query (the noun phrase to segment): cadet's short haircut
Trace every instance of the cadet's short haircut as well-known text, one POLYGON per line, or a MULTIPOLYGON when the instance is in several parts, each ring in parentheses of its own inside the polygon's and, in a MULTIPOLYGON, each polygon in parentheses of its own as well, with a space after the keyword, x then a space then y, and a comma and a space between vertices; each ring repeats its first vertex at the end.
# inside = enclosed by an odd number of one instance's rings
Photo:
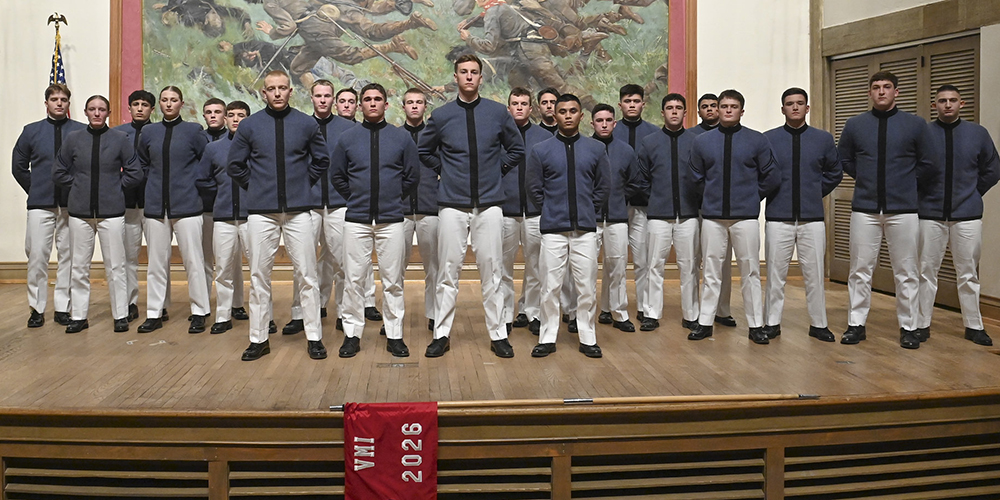
POLYGON ((247 103, 241 100, 237 100, 229 103, 226 107, 227 112, 235 110, 241 110, 245 111, 248 116, 250 113, 250 109, 247 103))
POLYGON ((936 90, 935 95, 936 95, 942 92, 951 91, 961 94, 960 90, 955 86, 950 84, 945 84, 943 85, 942 85, 936 90))
POLYGON ((511 90, 508 96, 508 105, 511 97, 518 96, 518 97, 527 96, 529 99, 529 105, 533 104, 532 103, 532 98, 531 91, 524 87, 517 86, 511 89, 511 90))
POLYGON ((872 75, 869 79, 868 83, 869 87, 876 81, 888 81, 892 83, 894 87, 898 88, 898 77, 891 72, 887 71, 879 71, 872 75))
POLYGON ((316 87, 322 86, 326 86, 331 88, 333 91, 335 88, 334 84, 330 81, 326 79, 321 79, 313 82, 310 88, 310 96, 316 87))
POLYGON ((458 67, 460 64, 468 62, 474 62, 478 65, 480 73, 482 72, 482 60, 475 55, 476 54, 468 53, 460 56, 455 60, 454 66, 454 70, 457 74, 458 67))
POLYGON ((591 112, 592 119, 597 113, 604 111, 610 112, 613 119, 615 116, 615 109, 611 105, 604 103, 599 103, 594 106, 591 112))
POLYGON ((268 78, 272 77, 281 76, 289 81, 289 86, 291 86, 291 80, 289 76, 285 71, 281 70, 272 70, 267 73, 264 78, 264 82, 268 78))
POLYGON ((716 95, 712 93, 707 93, 705 94, 704 94, 699 98, 697 103, 699 108, 701 104, 701 103, 706 100, 712 100, 718 102, 720 98, 716 95))
POLYGON ((213 97, 213 98, 208 99, 203 105, 202 109, 204 110, 206 108, 211 105, 218 105, 223 106, 224 109, 226 105, 226 103, 221 99, 217 98, 213 97))
POLYGON ((57 83, 48 86, 45 91, 44 94, 46 101, 53 93, 62 93, 66 95, 67 99, 71 99, 71 93, 68 87, 65 84, 57 83))
POLYGON ((163 93, 167 91, 173 92, 177 94, 180 100, 183 101, 183 95, 181 90, 177 87, 172 85, 169 85, 161 89, 160 93, 161 97, 163 93))
POLYGON ((403 100, 405 104, 405 96, 409 94, 418 94, 422 96, 426 102, 427 98, 426 94, 421 88, 411 87, 406 90, 403 94, 403 100))
POLYGON ((357 98, 359 93, 352 88, 350 87, 346 87, 341 89, 335 94, 335 99, 339 99, 339 96, 344 93, 348 93, 352 94, 357 98))
POLYGON ((93 95, 88 98, 85 103, 85 108, 88 106, 90 102, 96 99, 96 100, 100 100, 104 102, 108 110, 110 110, 110 103, 107 98, 101 95, 93 95))
POLYGON ((537 93, 537 101, 541 103, 542 96, 546 94, 550 94, 554 95, 557 99, 560 95, 559 91, 552 87, 548 87, 541 90, 537 93))
POLYGON ((385 89, 381 84, 372 82, 366 85, 362 88, 360 94, 363 96, 367 91, 374 90, 379 92, 382 96, 384 100, 387 100, 387 93, 385 89))
POLYGON ((561 95, 557 98, 556 105, 560 103, 567 102, 574 102, 581 106, 579 98, 575 95, 570 93, 566 93, 561 95))
POLYGON ((719 99, 720 105, 722 100, 727 98, 737 100, 742 108, 745 106, 745 99, 743 95, 738 91, 734 89, 728 89, 719 94, 719 99))
POLYGON ((793 87, 786 90, 782 93, 781 100, 781 104, 784 105, 785 99, 790 96, 795 95, 800 95, 804 96, 806 102, 808 105, 808 94, 803 88, 793 87))
POLYGON ((626 84, 620 88, 619 96, 621 100, 622 99, 630 95, 639 95, 640 98, 644 98, 644 88, 636 84, 626 84))
POLYGON ((151 106, 155 105, 156 100, 155 96, 151 93, 143 89, 139 89, 132 92, 129 96, 128 101, 129 105, 137 101, 145 101, 151 106))
POLYGON ((665 95, 661 102, 661 111, 665 107, 666 103, 672 101, 677 101, 681 103, 684 108, 686 108, 686 100, 684 96, 678 93, 669 93, 665 95))

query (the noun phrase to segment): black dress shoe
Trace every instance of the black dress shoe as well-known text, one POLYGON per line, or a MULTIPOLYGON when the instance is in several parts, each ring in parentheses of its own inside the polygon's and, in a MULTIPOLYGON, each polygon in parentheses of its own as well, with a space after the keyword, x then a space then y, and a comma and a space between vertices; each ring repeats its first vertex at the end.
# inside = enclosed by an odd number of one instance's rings
POLYGON ((187 318, 187 321, 192 322, 195 317, 195 315, 194 314, 190 314, 187 318))
POLYGON ((269 334, 272 334, 277 333, 277 327, 273 320, 271 320, 270 322, 269 320, 268 330, 269 334))
POLYGON ((231 315, 232 319, 239 320, 249 320, 249 315, 244 307, 231 308, 231 315))
POLYGON ((540 343, 533 347, 531 354, 532 357, 545 357, 557 351, 555 343, 540 343))
POLYGON ((382 315, 376 307, 372 306, 370 307, 365 307, 365 312, 364 314, 366 319, 372 321, 382 321, 382 315))
POLYGON ((308 344, 307 350, 310 358, 316 360, 323 359, 327 358, 327 351, 321 340, 314 341, 310 340, 308 344))
POLYGON ((613 327, 621 331, 626 332, 634 332, 635 330, 634 324, 630 320, 626 320, 621 322, 615 321, 613 323, 613 327))
POLYGON ((205 331, 205 320, 209 315, 193 315, 188 331, 188 333, 193 334, 201 333, 205 331))
POLYGON ((244 361, 251 361, 256 360, 265 355, 270 353, 269 343, 267 339, 264 342, 256 343, 251 342, 248 348, 243 353, 241 359, 244 361))
POLYGON ((356 337, 351 337, 345 336, 343 343, 339 350, 339 357, 346 358, 354 357, 360 351, 360 338, 356 337))
POLYGON ((501 358, 514 358, 514 353, 513 349, 507 338, 498 340, 491 341, 491 351, 497 356, 501 358))
POLYGON ((659 323, 657 319, 645 317, 641 320, 640 329, 642 331, 652 331, 659 327, 659 323))
POLYGON ((523 312, 517 315, 512 324, 513 327, 518 328, 522 328, 527 327, 529 322, 526 315, 523 312))
POLYGON ((613 324, 613 318, 611 313, 603 311, 598 315, 598 323, 603 324, 613 324))
POLYGON ((386 336, 386 332, 385 327, 386 326, 382 325, 379 332, 380 336, 386 336))
POLYGON ((641 322, 644 318, 645 317, 643 312, 641 311, 637 311, 637 317, 636 315, 637 320, 641 322))
POLYGON ((54 320, 58 325, 68 326, 72 320, 71 320, 69 312, 58 312, 58 311, 54 313, 54 320))
POLYGON ((343 331, 343 322, 342 318, 337 318, 335 328, 337 329, 335 330, 343 331))
POLYGON ((980 329, 975 329, 965 328, 965 339, 969 340, 978 345, 985 346, 992 346, 993 344, 992 340, 984 330, 980 329))
POLYGON ((299 333, 304 331, 304 321, 301 319, 291 319, 282 329, 282 335, 291 335, 299 333))
POLYGON ((570 319, 568 314, 562 314, 561 319, 563 323, 569 323, 570 319))
POLYGON ((40 327, 44 325, 44 315, 38 312, 31 308, 31 311, 27 325, 28 328, 36 328, 40 327))
POLYGON ((763 327, 751 327, 749 330, 748 338, 756 344, 763 345, 769 344, 769 337, 764 331, 763 327))
POLYGON ((528 329, 529 327, 529 332, 536 336, 540 335, 540 320, 536 318, 529 323, 528 329))
POLYGON ((434 319, 428 319, 428 324, 427 329, 430 331, 434 331, 435 326, 435 322, 434 319))
POLYGON ((601 348, 597 344, 591 345, 579 344, 579 351, 585 355, 590 358, 601 358, 603 355, 601 348))
POLYGON ((918 338, 915 330, 907 330, 900 327, 900 346, 906 349, 916 349, 920 347, 920 342, 918 338))
POLYGON ((448 336, 443 336, 445 337, 436 338, 427 346, 425 353, 425 357, 432 358, 444 356, 444 353, 450 350, 450 341, 448 336))
POLYGON ((321 318, 325 318, 328 316, 328 312, 326 307, 322 307, 320 310, 320 316, 321 318))
POLYGON ((866 339, 866 329, 864 325, 849 325, 847 329, 842 336, 841 341, 842 344, 852 345, 857 344, 866 339))
POLYGON ((821 328, 810 326, 809 331, 809 336, 817 339, 824 342, 835 342, 835 337, 833 333, 827 328, 821 328))
POLYGON ((113 329, 114 332, 127 332, 129 328, 129 323, 127 318, 122 318, 118 319, 115 319, 113 329))
POLYGON ((161 318, 147 318, 137 329, 137 333, 149 333, 163 327, 161 318))
POLYGON ((232 320, 228 320, 230 321, 218 322, 214 323, 210 330, 210 334, 221 334, 231 329, 232 329, 232 320))
POLYGON ((136 304, 129 304, 128 308, 128 312, 126 318, 128 322, 132 322, 139 317, 139 313, 138 308, 136 304))
POLYGON ((73 333, 77 333, 89 328, 89 324, 87 320, 83 319, 84 320, 71 320, 67 326, 66 325, 65 333, 71 334, 73 333))
POLYGON ((682 319, 682 327, 689 330, 692 330, 698 326, 698 324, 697 320, 688 320, 682 319))
POLYGON ((571 319, 568 323, 568 332, 571 333, 577 333, 579 332, 578 328, 578 324, 576 319, 571 319))
POLYGON ((408 357, 410 354, 408 348, 402 339, 387 339, 386 350, 391 353, 392 357, 408 357))
POLYGON ((161 310, 161 316, 159 319, 164 322, 170 320, 168 311, 165 308, 161 310))
POLYGON ((698 324, 695 329, 692 329, 688 336, 688 340, 695 340, 695 341, 704 339, 713 335, 713 326, 709 325, 707 326, 698 324))
POLYGON ((925 342, 929 340, 930 332, 930 327, 924 328, 919 328, 914 331, 918 339, 921 343, 925 342))
POLYGON ((719 325, 730 327, 736 327, 737 323, 735 319, 731 316, 722 317, 717 315, 714 320, 716 324, 721 324, 719 325))
POLYGON ((766 325, 762 328, 764 333, 768 339, 773 339, 781 335, 781 330, 780 325, 766 325))

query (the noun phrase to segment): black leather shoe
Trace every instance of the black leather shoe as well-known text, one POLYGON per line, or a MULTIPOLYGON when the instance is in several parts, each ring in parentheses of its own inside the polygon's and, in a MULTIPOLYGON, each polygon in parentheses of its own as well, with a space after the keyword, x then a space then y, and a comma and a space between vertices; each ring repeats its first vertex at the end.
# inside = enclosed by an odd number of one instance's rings
POLYGON ((659 324, 658 319, 650 318, 645 316, 641 321, 640 327, 640 331, 652 331, 658 328, 659 324))
POLYGON ((645 317, 643 312, 641 311, 637 311, 637 317, 636 315, 637 320, 641 322, 644 318, 645 317))
POLYGON ((579 351, 585 355, 590 358, 600 358, 603 356, 601 348, 597 344, 591 345, 579 344, 579 351))
POLYGON ((372 321, 382 321, 382 315, 375 306, 365 307, 365 312, 364 314, 366 319, 372 321))
POLYGON ((230 321, 218 322, 214 323, 210 330, 210 334, 221 334, 231 329, 232 329, 232 320, 228 320, 230 321))
POLYGON ((536 318, 530 322, 528 327, 530 332, 537 337, 540 333, 540 320, 536 318))
POLYGON ((264 342, 256 343, 251 342, 248 348, 243 353, 241 359, 244 361, 251 361, 256 360, 265 355, 270 353, 269 343, 267 339, 264 342))
POLYGON ((27 325, 28 328, 36 328, 40 327, 44 325, 44 315, 38 312, 31 308, 31 311, 27 325))
POLYGON ((965 339, 969 340, 978 345, 985 346, 992 346, 993 344, 991 339, 985 331, 986 330, 981 330, 966 328, 965 331, 965 339))
POLYGON ((531 352, 531 356, 537 358, 541 357, 545 357, 557 351, 555 343, 540 343, 533 347, 531 352))
POLYGON ((769 339, 767 335, 764 331, 763 327, 751 327, 749 330, 748 338, 756 344, 763 345, 769 344, 769 339))
POLYGON ((866 329, 864 325, 849 325, 847 329, 842 336, 841 341, 842 344, 852 345, 857 344, 866 339, 866 329))
POLYGON ((271 320, 270 322, 269 320, 268 330, 269 334, 272 334, 277 333, 277 327, 273 320, 271 320))
POLYGON ((512 324, 513 327, 518 328, 522 328, 527 327, 529 322, 526 315, 523 312, 517 315, 512 324))
POLYGON ((578 324, 576 319, 571 319, 568 323, 568 332, 571 333, 577 333, 579 332, 578 328, 578 324))
POLYGON ((408 348, 402 339, 387 339, 386 350, 391 353, 392 357, 408 357, 410 354, 408 348))
POLYGON ((115 319, 113 329, 114 332, 127 332, 129 328, 129 323, 127 318, 122 318, 118 319, 115 319))
POLYGON ((688 320, 682 319, 682 327, 689 330, 692 330, 698 326, 697 320, 688 320))
POLYGON ((170 319, 168 311, 165 308, 161 310, 161 316, 159 319, 163 322, 167 321, 170 319))
POLYGON ((339 350, 339 357, 346 358, 354 357, 360 351, 360 338, 356 337, 351 337, 345 336, 343 343, 339 350))
POLYGON ((137 329, 137 333, 149 333, 163 327, 161 318, 147 318, 137 329))
POLYGON ((323 359, 327 358, 327 351, 321 340, 314 341, 310 340, 308 344, 307 350, 310 358, 316 360, 323 359))
POLYGON ((914 331, 918 339, 921 343, 925 342, 929 340, 930 332, 930 327, 924 328, 919 328, 914 331))
POLYGON ((304 331, 304 321, 301 319, 291 319, 282 329, 282 335, 291 335, 299 333, 304 331))
POLYGON ((138 308, 136 304, 129 304, 128 308, 128 312, 126 318, 129 323, 135 320, 139 317, 139 313, 138 308))
POLYGON ((444 353, 450 350, 450 341, 448 335, 443 337, 434 339, 427 347, 425 353, 425 357, 432 358, 440 357, 444 355, 444 353))
POLYGON ((491 351, 497 356, 501 358, 514 358, 514 353, 513 349, 507 338, 498 340, 491 341, 491 351))
POLYGON ((188 333, 193 334, 201 333, 205 331, 205 320, 208 315, 193 315, 188 331, 188 333))
POLYGON ((239 320, 249 320, 249 315, 244 307, 231 308, 231 315, 232 319, 239 320))
POLYGON ((434 331, 435 326, 435 322, 434 319, 428 319, 428 324, 427 329, 430 331, 434 331))
POLYGON ((65 333, 71 334, 73 333, 77 333, 89 328, 89 324, 87 320, 83 319, 84 320, 71 320, 67 326, 66 325, 65 333))
POLYGON ((613 327, 621 331, 626 332, 634 332, 635 328, 634 324, 630 320, 626 320, 621 322, 613 321, 613 327))
POLYGON ((603 324, 613 324, 613 315, 609 312, 602 311, 598 317, 598 323, 603 324))
POLYGON ((187 318, 187 321, 192 322, 195 317, 195 315, 194 314, 190 314, 187 318))
POLYGON ((335 330, 343 331, 343 322, 342 318, 337 318, 335 328, 337 329, 335 330))
POLYGON ((58 312, 58 311, 54 313, 54 320, 58 325, 68 326, 72 320, 71 320, 69 312, 58 312))
POLYGON ((809 336, 817 339, 824 342, 835 342, 835 337, 833 333, 827 328, 821 328, 810 326, 809 331, 809 336))
POLYGON ((688 340, 701 340, 705 338, 713 336, 713 326, 709 325, 707 326, 698 324, 696 328, 691 331, 688 336, 688 340))
POLYGON ((380 336, 386 336, 385 326, 383 325, 382 325, 379 332, 380 336))
POLYGON ((736 327, 737 323, 735 319, 731 316, 722 317, 717 315, 715 318, 715 323, 723 326, 732 327, 736 327))
POLYGON ((326 307, 322 307, 320 310, 320 316, 321 318, 325 318, 328 316, 328 312, 326 307))
POLYGON ((781 330, 780 325, 766 325, 762 328, 764 333, 768 339, 773 339, 781 335, 781 330))
POLYGON ((915 330, 907 330, 900 327, 900 346, 906 349, 916 349, 920 347, 920 342, 918 338, 915 330))
POLYGON ((562 314, 561 319, 563 323, 569 323, 570 319, 568 314, 562 314))

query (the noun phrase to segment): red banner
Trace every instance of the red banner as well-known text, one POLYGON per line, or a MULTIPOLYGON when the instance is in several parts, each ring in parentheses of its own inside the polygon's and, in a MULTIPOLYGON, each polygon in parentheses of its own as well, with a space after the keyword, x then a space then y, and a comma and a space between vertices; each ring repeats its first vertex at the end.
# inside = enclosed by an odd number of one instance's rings
POLYGON ((438 443, 437 402, 425 403, 347 403, 344 408, 345 462, 345 500, 435 500, 437 491, 437 447, 438 443))

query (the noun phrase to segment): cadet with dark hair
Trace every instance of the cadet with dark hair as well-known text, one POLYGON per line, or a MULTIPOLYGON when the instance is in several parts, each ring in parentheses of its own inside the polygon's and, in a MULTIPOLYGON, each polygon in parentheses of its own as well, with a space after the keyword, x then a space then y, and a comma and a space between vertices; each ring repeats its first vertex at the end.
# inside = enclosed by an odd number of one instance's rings
POLYGON ((537 95, 537 101, 541 118, 538 125, 551 134, 555 134, 558 129, 555 116, 555 104, 560 94, 558 90, 552 87, 548 87, 539 91, 537 95))

